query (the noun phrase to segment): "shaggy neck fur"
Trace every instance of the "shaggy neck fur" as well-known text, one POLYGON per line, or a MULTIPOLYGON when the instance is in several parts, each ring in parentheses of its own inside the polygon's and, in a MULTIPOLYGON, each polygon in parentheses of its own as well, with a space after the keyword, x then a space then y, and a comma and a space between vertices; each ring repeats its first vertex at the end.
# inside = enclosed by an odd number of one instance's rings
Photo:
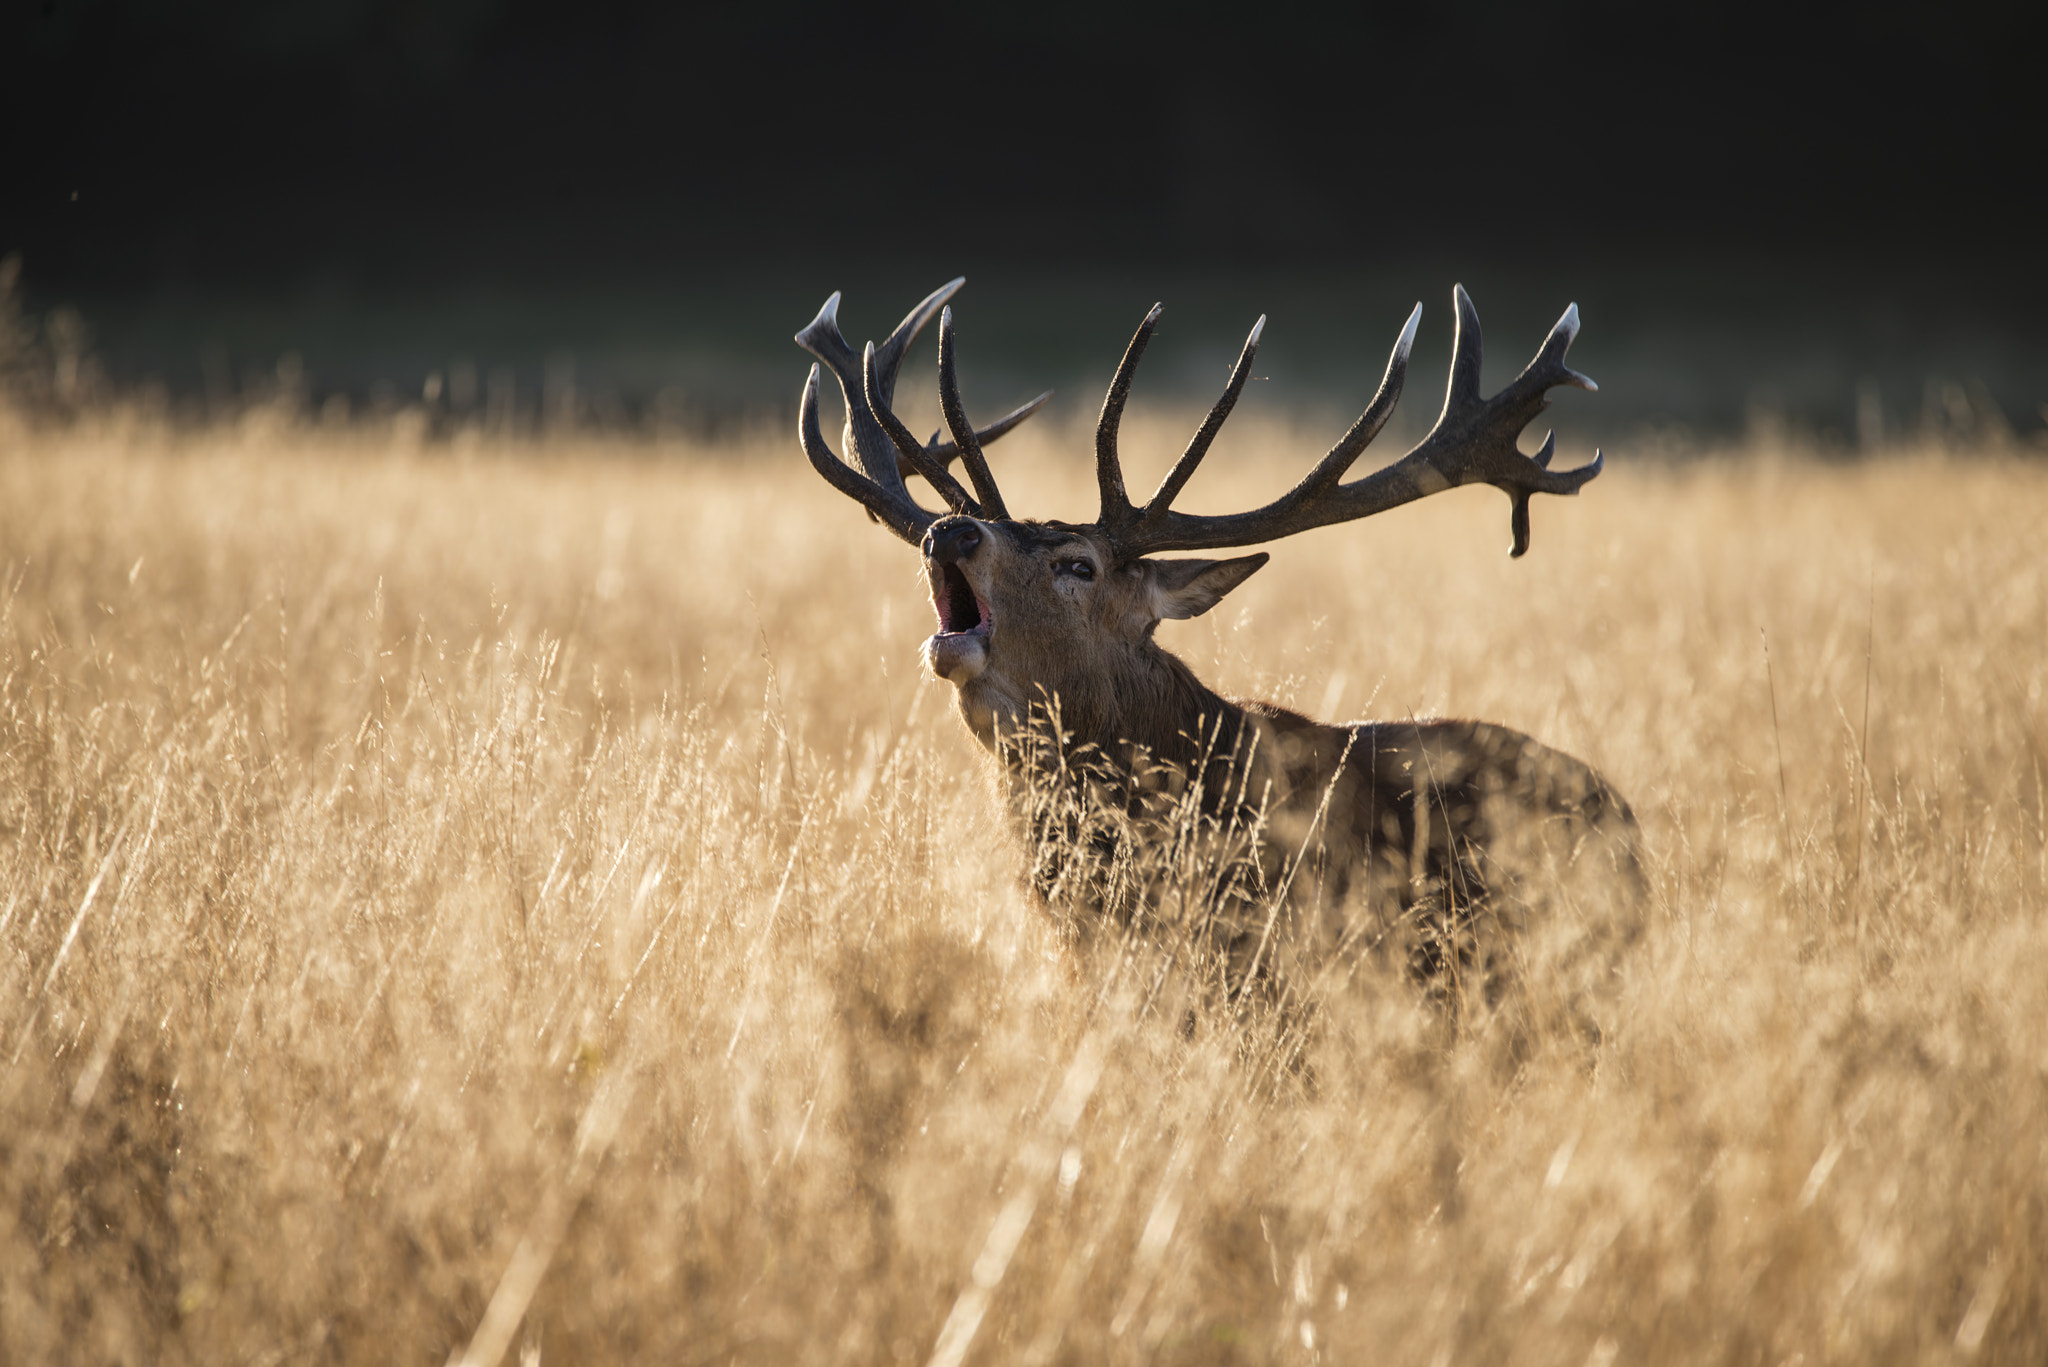
MULTIPOLYGON (((1248 721, 1246 709, 1209 689, 1183 661, 1147 640, 1132 647, 1123 668, 1077 672, 1044 689, 1038 698, 1008 700, 992 709, 993 726, 975 727, 979 740, 1000 758, 1012 783, 1026 779, 1025 768, 1055 752, 1068 763, 1093 768, 1106 765, 1128 778, 1142 755, 1155 764, 1188 771, 1205 756, 1227 757, 1237 749, 1248 721)), ((963 692, 963 710, 974 723, 972 702, 963 692)))

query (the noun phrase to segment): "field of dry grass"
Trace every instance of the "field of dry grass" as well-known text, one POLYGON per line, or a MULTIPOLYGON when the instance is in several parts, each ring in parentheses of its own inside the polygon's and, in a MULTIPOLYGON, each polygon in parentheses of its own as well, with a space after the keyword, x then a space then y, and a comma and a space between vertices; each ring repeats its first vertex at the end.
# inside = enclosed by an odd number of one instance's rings
MULTIPOLYGON (((1294 542, 1215 614, 1161 631, 1213 683, 1334 717, 1466 714, 1512 723, 1601 767, 1644 818, 1653 895, 1612 1032, 1596 1052, 1540 1052, 1508 1076, 1404 993, 1355 993, 1325 1007, 1303 1068, 1275 1073, 1234 1026, 1147 1008, 1145 954, 1073 953, 1025 894, 981 757, 916 659, 930 620, 914 558, 809 473, 783 432, 716 451, 579 441, 417 447, 403 427, 322 433, 256 414, 239 427, 180 434, 112 413, 59 431, 0 423, 0 1353, 5 1362, 921 1362, 1842 1363, 2048 1360, 2048 696, 2048 468, 2037 455, 1904 453, 1852 466, 1767 448, 1671 466, 1620 454, 1582 499, 1539 504, 1531 556, 1510 562, 1504 501, 1474 489, 1294 542)), ((1312 455, 1313 435, 1255 422, 1233 429, 1185 502, 1198 510, 1277 488, 1312 455)), ((1047 428, 996 448, 1013 506, 1086 516, 1085 433, 1047 428)), ((1133 416, 1125 448, 1164 460, 1187 419, 1133 416)))

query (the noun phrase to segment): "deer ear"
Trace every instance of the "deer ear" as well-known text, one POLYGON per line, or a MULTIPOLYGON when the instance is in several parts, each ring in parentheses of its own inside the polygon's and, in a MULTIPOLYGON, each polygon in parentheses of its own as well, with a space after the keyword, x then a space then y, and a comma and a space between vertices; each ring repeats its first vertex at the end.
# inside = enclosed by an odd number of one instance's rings
POLYGON ((1202 615, 1269 561, 1270 555, 1260 552, 1249 556, 1224 560, 1158 560, 1146 562, 1151 571, 1153 608, 1160 619, 1188 619, 1202 615))

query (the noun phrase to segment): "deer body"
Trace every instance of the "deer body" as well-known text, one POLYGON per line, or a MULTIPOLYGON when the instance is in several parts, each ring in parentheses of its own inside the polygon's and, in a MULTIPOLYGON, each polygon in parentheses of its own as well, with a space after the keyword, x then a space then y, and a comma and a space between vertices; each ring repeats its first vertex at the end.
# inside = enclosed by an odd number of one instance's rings
POLYGON ((953 441, 919 443, 889 409, 896 369, 910 340, 962 282, 938 290, 857 363, 836 327, 837 295, 797 339, 837 373, 847 398, 847 445, 859 467, 830 453, 817 428, 815 367, 805 394, 799 434, 816 469, 922 554, 940 627, 924 647, 930 671, 954 685, 968 729, 999 760, 1038 890, 1082 927, 1181 917, 1224 948, 1239 983, 1271 971, 1324 970, 1351 948, 1396 946, 1416 973, 1437 979, 1484 967, 1490 998, 1499 955, 1522 956, 1545 935, 1580 961, 1587 945, 1612 942, 1612 917, 1593 911, 1602 886, 1635 879, 1635 824, 1627 805, 1591 767, 1507 728, 1469 720, 1325 725, 1274 705, 1224 699, 1153 639, 1159 621, 1200 616, 1267 562, 1264 552, 1222 560, 1156 558, 1148 552, 1253 544, 1332 522, 1363 517, 1464 482, 1491 481, 1513 498, 1514 555, 1527 549, 1530 495, 1576 492, 1601 466, 1549 472, 1550 444, 1525 457, 1515 440, 1555 384, 1592 385, 1561 359, 1579 324, 1571 308, 1521 378, 1493 399, 1480 399, 1478 322, 1462 289, 1455 293, 1460 328, 1443 416, 1422 443, 1396 463, 1348 484, 1342 476, 1394 409, 1421 307, 1409 318, 1372 407, 1291 493, 1253 512, 1198 517, 1171 510, 1241 390, 1264 320, 1252 332, 1222 400, 1143 509, 1126 496, 1115 440, 1132 373, 1160 313, 1155 307, 1127 352, 1106 400, 1096 442, 1101 515, 1085 525, 1011 518, 980 449, 1042 404, 1043 397, 978 434, 967 421, 957 391, 949 309, 940 322, 940 394, 953 441), (932 484, 953 511, 932 514, 911 500, 904 479, 913 472, 932 484), (971 495, 948 472, 957 455, 975 487, 971 495), (1539 903, 1551 925, 1531 926, 1539 903))
POLYGON ((1159 619, 1198 615, 1264 563, 1266 556, 1115 566, 1099 533, 1058 523, 986 522, 958 515, 934 523, 923 544, 942 629, 925 647, 932 671, 954 684, 967 727, 998 761, 1038 892, 1087 931, 1097 915, 1119 924, 1158 914, 1162 869, 1130 846, 1177 849, 1205 870, 1176 912, 1199 917, 1232 955, 1239 978, 1361 941, 1398 952, 1421 975, 1486 956, 1474 932, 1504 929, 1520 935, 1530 877, 1554 884, 1584 863, 1594 874, 1632 876, 1635 822, 1627 805, 1592 768, 1507 727, 1465 720, 1325 724, 1272 704, 1220 696, 1153 638, 1159 619), (1266 933, 1267 906, 1277 894, 1287 909, 1277 938, 1266 933))

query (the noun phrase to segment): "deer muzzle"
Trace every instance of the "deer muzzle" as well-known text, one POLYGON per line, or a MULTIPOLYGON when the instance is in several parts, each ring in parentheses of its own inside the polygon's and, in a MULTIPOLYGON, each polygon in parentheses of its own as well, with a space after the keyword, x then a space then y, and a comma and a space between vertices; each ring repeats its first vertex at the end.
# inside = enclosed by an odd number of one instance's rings
POLYGON ((924 540, 925 562, 938 629, 926 644, 927 661, 936 676, 961 686, 980 675, 986 667, 993 619, 987 603, 975 590, 962 566, 981 546, 987 533, 969 518, 949 518, 935 525, 924 540))

